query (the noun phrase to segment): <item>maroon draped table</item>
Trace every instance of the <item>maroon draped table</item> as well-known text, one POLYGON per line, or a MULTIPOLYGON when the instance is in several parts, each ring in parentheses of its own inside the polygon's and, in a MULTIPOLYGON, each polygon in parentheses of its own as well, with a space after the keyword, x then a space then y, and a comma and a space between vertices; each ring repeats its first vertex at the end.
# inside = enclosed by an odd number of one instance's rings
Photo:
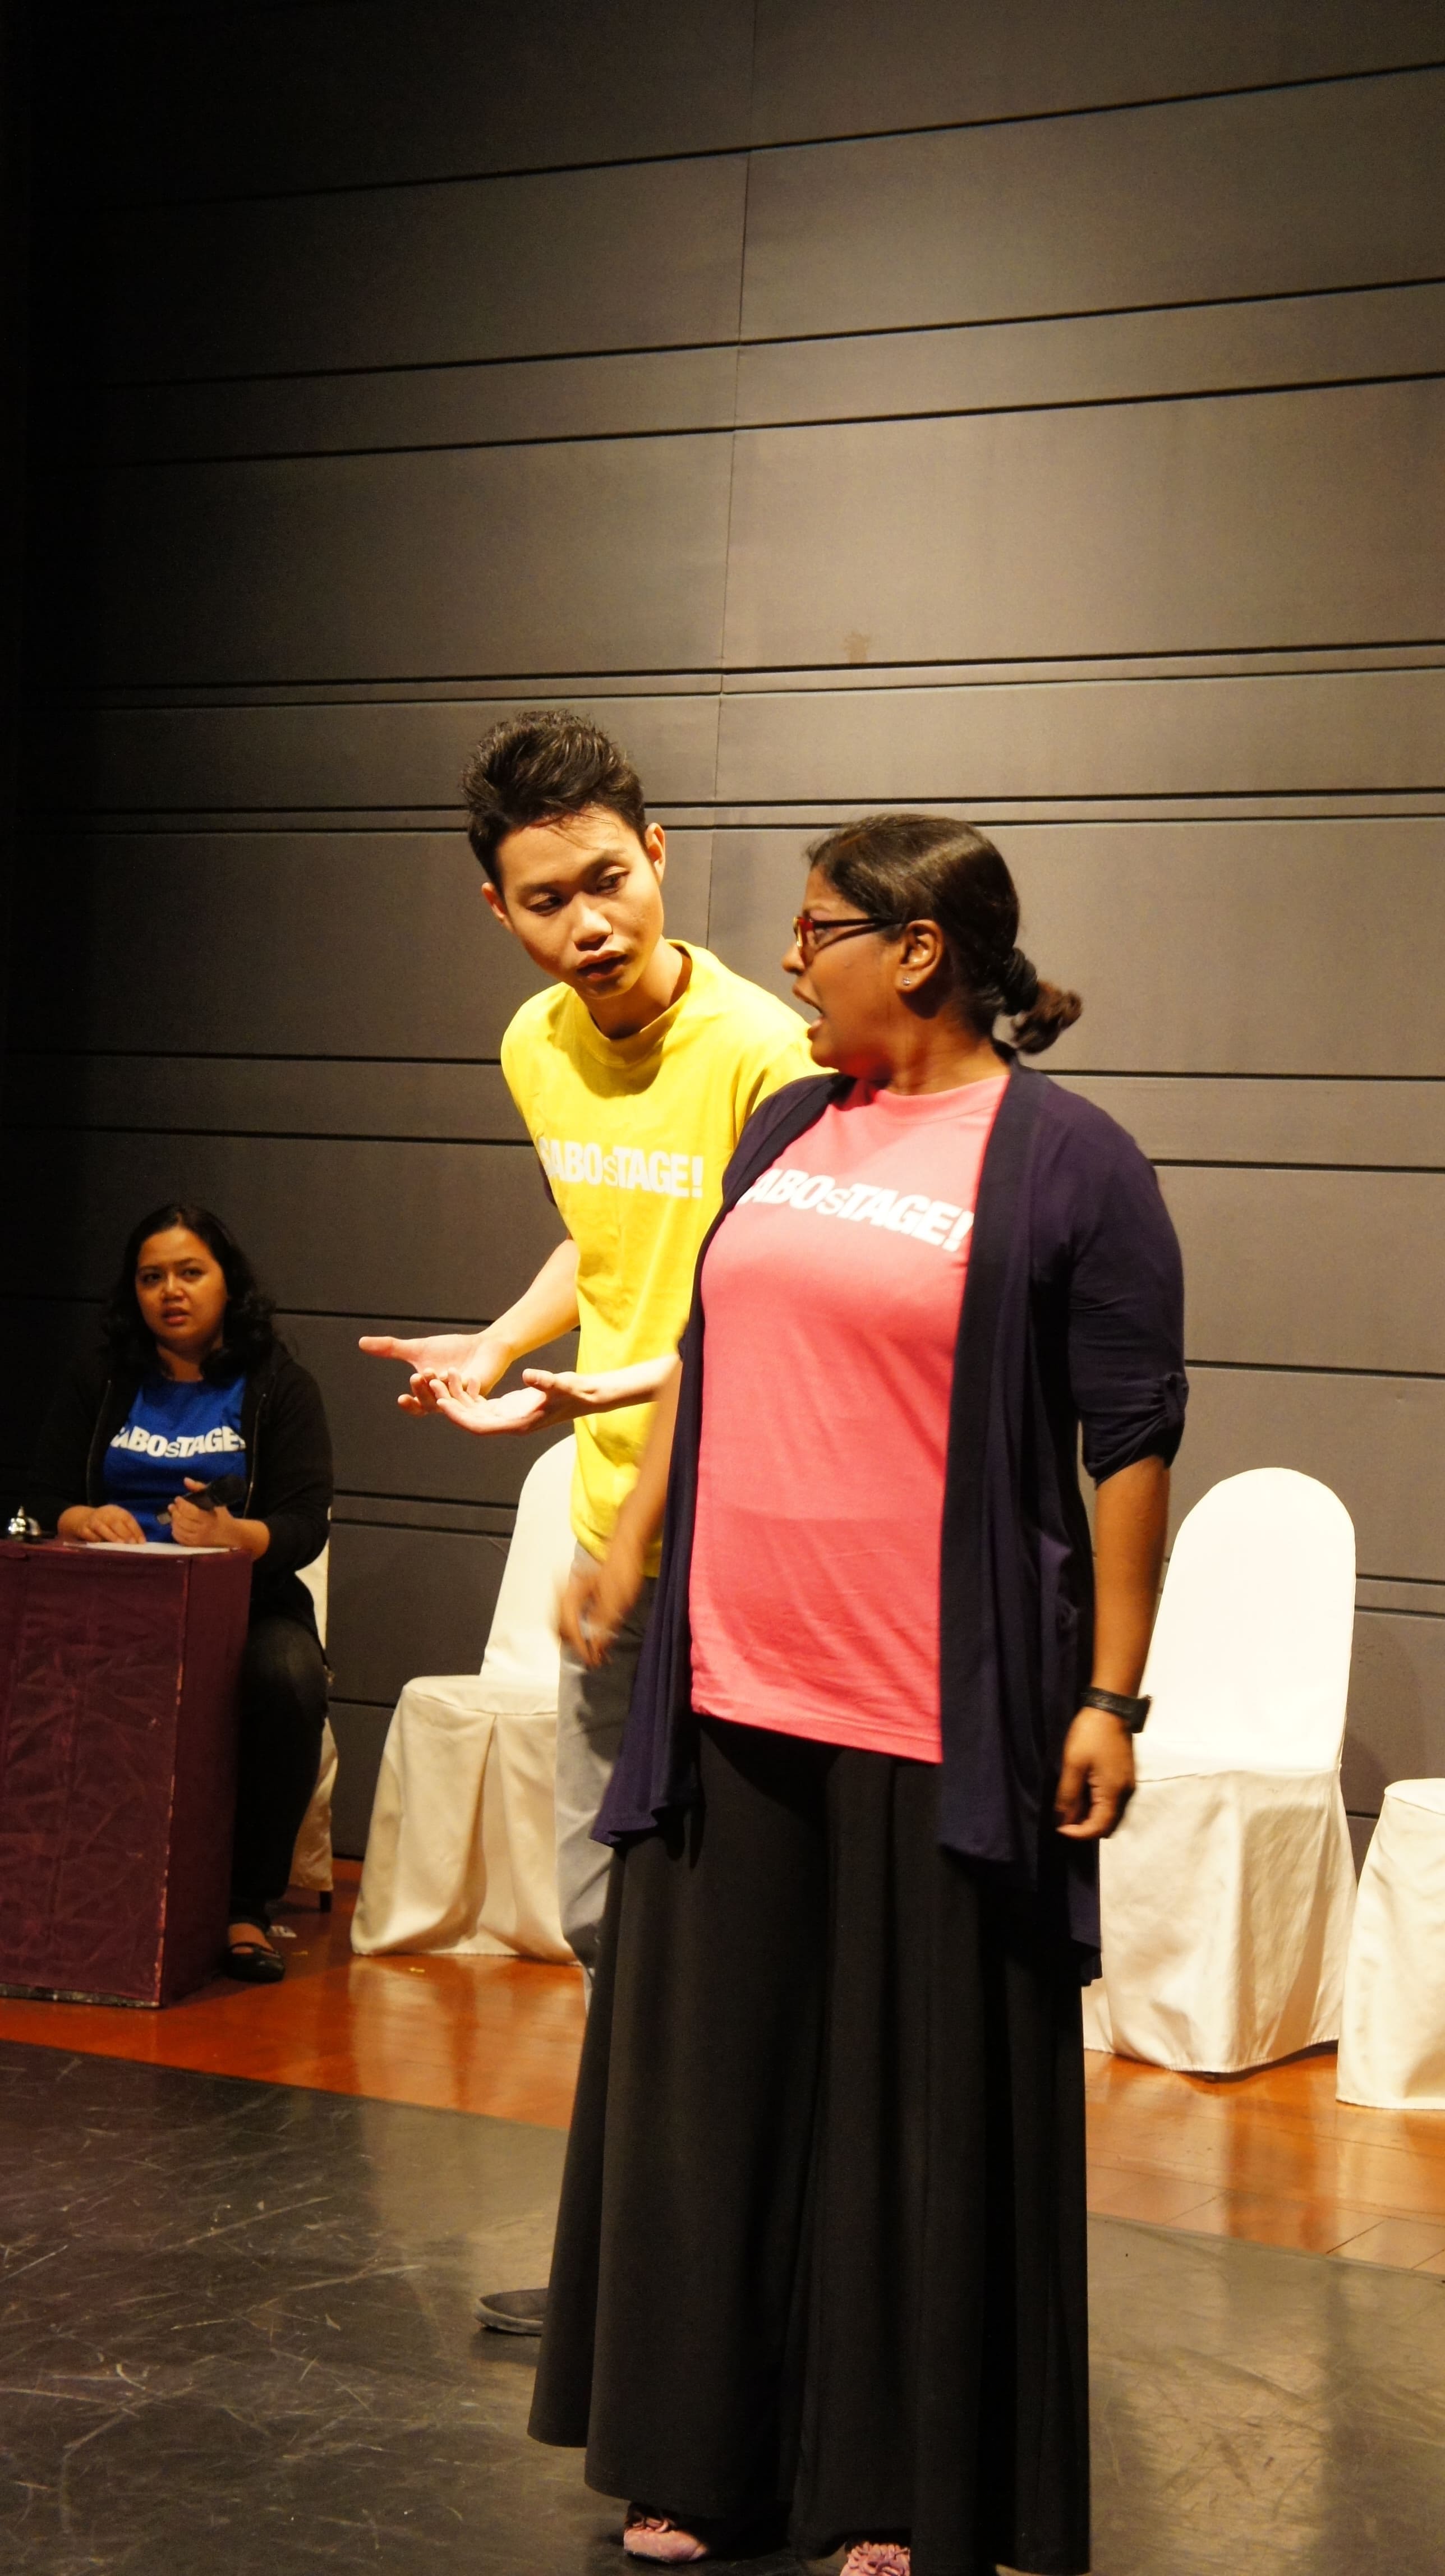
POLYGON ((249 1611, 250 1565, 239 1553, 17 1544, 0 1542, 0 1990, 157 2007, 186 1994, 213 1974, 226 1932, 235 1791, 236 1691, 249 1611))

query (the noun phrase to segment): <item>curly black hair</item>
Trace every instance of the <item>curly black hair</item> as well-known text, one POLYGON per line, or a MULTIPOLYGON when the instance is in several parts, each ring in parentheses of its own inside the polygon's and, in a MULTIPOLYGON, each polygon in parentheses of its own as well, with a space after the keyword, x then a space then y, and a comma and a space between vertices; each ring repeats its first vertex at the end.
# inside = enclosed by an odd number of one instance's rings
POLYGON ((109 1359, 116 1368, 146 1377, 157 1365, 156 1342, 142 1319, 134 1285, 141 1247, 153 1235, 180 1227, 192 1233, 208 1247, 224 1273, 228 1294, 221 1344, 202 1362, 202 1376, 211 1383, 228 1383, 238 1375, 250 1375, 270 1354, 278 1342, 273 1323, 274 1301, 261 1288, 248 1258, 223 1220, 200 1205, 169 1203, 150 1211, 131 1229, 102 1321, 103 1342, 109 1359))

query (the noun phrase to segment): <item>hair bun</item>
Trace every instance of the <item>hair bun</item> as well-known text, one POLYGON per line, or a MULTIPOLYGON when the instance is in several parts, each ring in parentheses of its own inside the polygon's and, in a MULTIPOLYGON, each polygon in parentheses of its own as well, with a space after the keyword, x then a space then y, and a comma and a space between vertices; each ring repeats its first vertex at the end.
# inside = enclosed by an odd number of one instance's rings
POLYGON ((1035 999, 1015 1017, 1012 1032, 1013 1043, 1023 1054, 1038 1054, 1050 1046, 1081 1016, 1082 1004, 1077 993, 1035 977, 1035 999))
POLYGON ((1037 972, 1029 958, 1015 945, 999 973, 998 984, 1004 1011, 1012 1017, 1029 1011, 1039 996, 1040 982, 1037 972))

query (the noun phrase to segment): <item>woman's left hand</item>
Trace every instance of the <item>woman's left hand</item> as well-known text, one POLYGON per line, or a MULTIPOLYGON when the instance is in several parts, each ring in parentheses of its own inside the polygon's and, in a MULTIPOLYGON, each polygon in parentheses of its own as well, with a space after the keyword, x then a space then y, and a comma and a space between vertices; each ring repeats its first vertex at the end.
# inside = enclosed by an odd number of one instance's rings
POLYGON ((177 1545, 195 1548, 216 1548, 244 1554, 255 1560, 267 1552, 270 1541, 269 1526, 263 1521, 238 1519, 223 1504, 205 1510, 189 1498, 208 1490, 203 1482, 186 1478, 186 1493, 174 1499, 168 1515, 171 1537, 177 1545))
POLYGON ((1055 1802, 1055 1822, 1061 1836, 1082 1841, 1107 1838, 1121 1821, 1134 1790, 1136 1777, 1132 1734, 1117 1718, 1102 1710, 1087 1706, 1078 1712, 1067 1734, 1055 1802))
POLYGON ((202 1482, 186 1478, 186 1494, 174 1498, 168 1517, 172 1539, 181 1546, 235 1549, 239 1543, 236 1533, 237 1524, 225 1506, 204 1509, 188 1498, 207 1489, 202 1482))

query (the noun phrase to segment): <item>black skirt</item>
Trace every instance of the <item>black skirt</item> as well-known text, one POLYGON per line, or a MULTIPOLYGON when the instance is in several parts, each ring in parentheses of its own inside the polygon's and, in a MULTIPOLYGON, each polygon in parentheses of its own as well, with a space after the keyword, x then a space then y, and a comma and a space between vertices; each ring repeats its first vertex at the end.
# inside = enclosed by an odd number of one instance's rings
POLYGON ((782 2508, 800 2554, 815 2557, 856 2538, 910 2539, 916 2576, 975 2576, 999 2562, 1043 2576, 1081 2576, 1089 2563, 1083 2076, 1078 1973, 1056 1885, 1031 1896, 997 1886, 937 1844, 935 1767, 704 1719, 699 1812, 616 1855, 571 2134, 531 2431, 541 2442, 586 2447, 588 2484, 679 2517, 746 2526, 782 2508))

